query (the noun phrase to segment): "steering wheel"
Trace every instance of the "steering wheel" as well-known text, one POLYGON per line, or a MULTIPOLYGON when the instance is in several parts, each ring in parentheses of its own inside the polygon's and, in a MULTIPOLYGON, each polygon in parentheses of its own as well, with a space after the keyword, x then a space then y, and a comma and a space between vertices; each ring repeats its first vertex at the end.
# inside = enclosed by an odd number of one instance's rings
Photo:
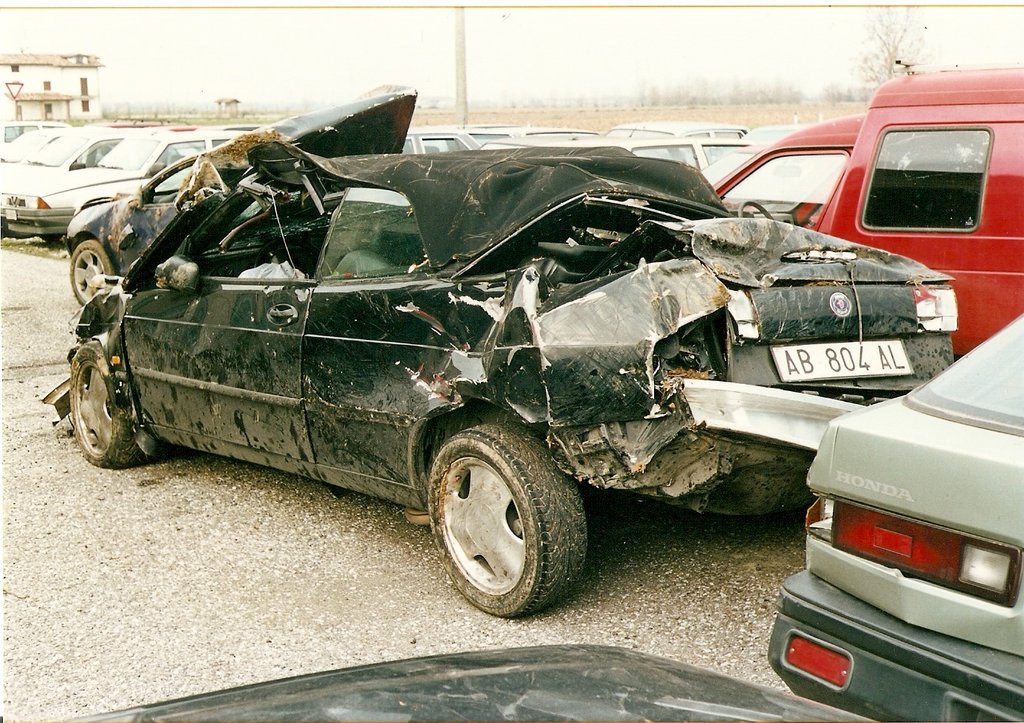
POLYGON ((772 215, 764 206, 757 202, 752 200, 746 200, 740 207, 738 214, 739 218, 752 217, 756 214, 746 212, 748 208, 753 209, 756 213, 761 215, 770 220, 775 220, 772 215))

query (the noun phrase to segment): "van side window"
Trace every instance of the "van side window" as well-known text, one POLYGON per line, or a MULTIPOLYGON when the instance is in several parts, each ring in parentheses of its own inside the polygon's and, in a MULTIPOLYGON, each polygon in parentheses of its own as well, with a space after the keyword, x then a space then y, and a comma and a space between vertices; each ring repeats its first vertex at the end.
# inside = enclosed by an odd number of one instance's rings
POLYGON ((863 220, 865 227, 880 229, 913 229, 928 230, 941 229, 967 231, 977 228, 980 221, 981 203, 991 143, 991 133, 983 129, 959 129, 955 130, 917 130, 891 131, 884 136, 872 171, 863 220))

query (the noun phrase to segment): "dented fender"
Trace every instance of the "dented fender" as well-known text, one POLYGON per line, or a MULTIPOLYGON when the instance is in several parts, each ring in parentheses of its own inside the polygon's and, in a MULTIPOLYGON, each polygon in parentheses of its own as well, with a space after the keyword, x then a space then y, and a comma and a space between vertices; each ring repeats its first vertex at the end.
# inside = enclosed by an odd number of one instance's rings
MULTIPOLYGON (((509 349, 508 360, 529 359, 545 392, 542 401, 535 385, 509 384, 507 401, 515 409, 532 409, 528 422, 539 421, 538 405, 546 404, 545 421, 556 426, 639 419, 658 414, 658 386, 655 379, 655 344, 682 328, 729 305, 730 292, 701 262, 691 259, 674 259, 655 263, 642 263, 635 269, 565 303, 539 299, 542 287, 536 274, 524 273, 511 293, 506 322, 516 322, 529 329, 531 352, 509 349)), ((510 364, 510 374, 522 376, 522 364, 510 364)), ((499 332, 499 338, 514 335, 499 332)))

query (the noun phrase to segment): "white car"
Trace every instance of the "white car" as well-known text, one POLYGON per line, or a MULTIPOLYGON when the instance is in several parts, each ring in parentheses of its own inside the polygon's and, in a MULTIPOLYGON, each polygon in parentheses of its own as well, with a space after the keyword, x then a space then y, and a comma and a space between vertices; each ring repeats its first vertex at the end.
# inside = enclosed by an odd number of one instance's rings
POLYGON ((69 124, 57 121, 41 120, 20 120, 18 121, 5 121, 0 124, 0 129, 2 129, 2 136, 0 136, 0 143, 2 143, 2 148, 6 150, 7 145, 15 141, 24 134, 40 130, 70 128, 69 124))
POLYGON ((11 142, 3 144, 0 153, 0 163, 6 164, 19 163, 35 152, 49 141, 61 129, 42 129, 28 131, 20 135, 11 142))
POLYGON ((145 180, 178 160, 212 148, 238 135, 239 131, 176 131, 141 129, 113 129, 89 128, 58 135, 21 163, 7 166, 4 173, 2 207, 6 229, 14 236, 62 236, 75 213, 87 203, 125 193, 133 193, 145 180))

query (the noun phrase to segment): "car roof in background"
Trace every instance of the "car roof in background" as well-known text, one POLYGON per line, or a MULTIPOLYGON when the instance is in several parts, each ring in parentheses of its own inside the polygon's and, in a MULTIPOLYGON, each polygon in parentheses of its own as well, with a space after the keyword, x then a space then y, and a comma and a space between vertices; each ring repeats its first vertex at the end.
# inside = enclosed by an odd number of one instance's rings
POLYGON ((760 145, 773 142, 795 131, 808 126, 808 123, 792 123, 788 124, 764 125, 751 128, 742 138, 752 145, 760 145))
POLYGON ((631 137, 611 137, 597 134, 571 139, 546 138, 542 136, 530 136, 489 141, 482 147, 486 149, 523 147, 592 147, 620 147, 625 149, 693 145, 701 144, 706 145, 743 147, 747 145, 745 139, 672 136, 635 138, 631 137))
POLYGON ((667 135, 695 135, 706 132, 722 131, 727 132, 740 132, 745 134, 749 128, 742 125, 708 121, 646 121, 618 124, 604 133, 609 134, 624 134, 628 132, 649 132, 667 135))
POLYGON ((823 121, 803 126, 767 145, 765 149, 774 149, 779 147, 822 146, 852 147, 865 118, 865 114, 857 114, 823 121))

